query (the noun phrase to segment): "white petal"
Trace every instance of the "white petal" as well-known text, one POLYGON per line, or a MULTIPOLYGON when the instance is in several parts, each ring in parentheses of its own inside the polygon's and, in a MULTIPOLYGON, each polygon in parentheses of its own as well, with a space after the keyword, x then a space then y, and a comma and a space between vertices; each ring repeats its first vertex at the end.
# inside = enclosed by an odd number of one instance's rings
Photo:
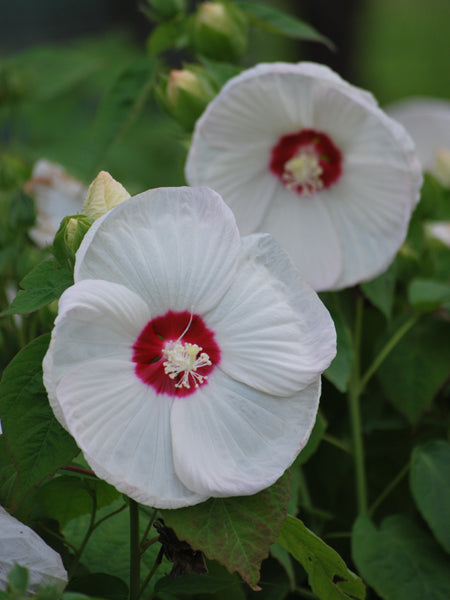
POLYGON ((275 396, 290 396, 308 385, 328 367, 335 354, 336 337, 333 323, 328 312, 313 290, 300 276, 287 255, 270 235, 254 235, 244 238, 240 264, 235 280, 217 307, 205 316, 208 327, 212 328, 221 351, 220 368, 231 377, 259 390, 275 396))
POLYGON ((16 563, 29 569, 29 583, 28 592, 36 592, 38 587, 50 586, 56 586, 59 591, 63 590, 68 580, 60 555, 49 546, 30 528, 19 521, 9 514, 0 505, 0 590, 6 590, 7 584, 7 575, 16 563))
POLYGON ((65 419, 56 395, 56 387, 65 374, 78 366, 94 359, 111 357, 130 361, 132 356, 132 346, 143 328, 151 318, 150 312, 147 306, 139 296, 121 285, 98 280, 84 280, 67 289, 61 297, 59 303, 59 313, 53 330, 51 343, 43 362, 43 380, 48 393, 50 403, 58 420, 66 428, 65 419))
POLYGON ((133 363, 112 359, 97 359, 73 369, 64 376, 57 388, 57 394, 68 428, 91 466, 98 476, 137 501, 158 508, 177 508, 205 501, 206 496, 189 490, 180 481, 174 472, 172 454, 172 446, 169 422, 173 399, 168 396, 157 395, 154 390, 136 377, 133 363))
POLYGON ((239 233, 232 213, 215 192, 205 188, 160 188, 143 193, 123 203, 96 221, 86 235, 77 254, 75 279, 98 278, 123 284, 141 296, 151 307, 154 315, 164 314, 169 307, 173 310, 191 310, 199 314, 215 305, 223 294, 234 275, 236 261, 239 250, 239 233))
POLYGON ((315 421, 320 391, 320 376, 308 387, 291 398, 275 398, 231 380, 217 368, 207 384, 199 389, 195 394, 174 402, 171 417, 175 470, 181 480, 191 489, 195 489, 199 493, 216 497, 222 497, 253 494, 273 484, 291 464, 308 439, 315 421))
POLYGON ((341 241, 336 232, 335 226, 321 198, 321 193, 311 196, 300 196, 282 187, 278 193, 277 202, 272 205, 261 225, 260 230, 269 231, 287 251, 303 276, 314 289, 318 291, 330 289, 338 279, 343 269, 343 254, 341 250, 341 241))
POLYGON ((392 104, 385 109, 388 114, 404 126, 415 142, 418 155, 424 170, 433 172, 435 167, 436 151, 441 148, 446 148, 450 150, 450 102, 442 99, 426 98, 410 98, 392 104))

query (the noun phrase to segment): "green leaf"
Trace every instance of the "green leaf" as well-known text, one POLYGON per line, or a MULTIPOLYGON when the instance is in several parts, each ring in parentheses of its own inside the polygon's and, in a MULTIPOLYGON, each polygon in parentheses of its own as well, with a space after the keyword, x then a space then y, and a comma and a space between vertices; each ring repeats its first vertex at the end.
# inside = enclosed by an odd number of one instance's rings
POLYGON ((269 488, 251 496, 224 498, 213 498, 199 505, 175 510, 161 510, 165 524, 174 530, 178 538, 189 543, 194 550, 201 550, 210 559, 216 560, 231 572, 237 571, 245 581, 254 589, 258 589, 259 571, 262 560, 268 556, 270 546, 277 538, 284 518, 289 497, 289 473, 285 475, 269 488))
MULTIPOLYGON (((130 557, 129 532, 129 512, 126 508, 102 522, 93 532, 83 552, 82 561, 91 572, 102 573, 118 577, 125 582, 129 582, 129 561, 130 557)), ((83 541, 90 522, 90 514, 85 514, 70 521, 63 528, 64 537, 78 548, 83 541)), ((141 559, 141 584, 147 575, 146 569, 152 568, 160 549, 160 545, 155 543, 146 550, 141 559)), ((120 499, 98 510, 96 517, 97 522, 124 506, 124 501, 120 499)), ((170 571, 171 564, 164 558, 161 566, 152 579, 153 586, 158 579, 170 571)), ((140 513, 140 532, 143 537, 147 525, 147 521, 140 513)), ((146 592, 151 592, 152 582, 146 592)))
POLYGON ((42 361, 49 345, 50 335, 46 334, 36 339, 18 353, 5 370, 0 386, 0 418, 9 451, 13 458, 18 475, 15 492, 19 497, 46 477, 68 462, 79 452, 73 439, 62 427, 55 418, 48 401, 47 394, 42 381, 42 361))
POLYGON ((434 540, 403 515, 397 515, 386 518, 378 530, 367 515, 358 517, 353 528, 352 545, 353 558, 361 574, 382 598, 386 600, 446 600, 450 597, 450 579, 448 575, 448 562, 444 554, 434 540))
POLYGON ((173 48, 180 49, 186 47, 189 41, 189 37, 185 29, 187 19, 178 16, 172 20, 161 23, 153 29, 147 41, 147 49, 151 56, 156 56, 161 53, 173 48))
POLYGON ((71 592, 80 592, 91 596, 104 598, 106 600, 128 600, 129 594, 128 585, 121 579, 115 576, 102 573, 92 573, 81 577, 73 578, 70 583, 71 592))
POLYGON ((450 554, 450 445, 447 441, 438 440, 413 449, 410 474, 410 482, 412 494, 421 513, 433 532, 434 536, 450 554))
POLYGON ((283 524, 278 541, 303 567, 308 574, 309 584, 314 593, 322 600, 364 599, 365 595, 365 587, 361 579, 349 570, 337 552, 330 547, 312 532, 298 519, 288 516, 283 524))
POLYGON ((408 300, 416 311, 421 312, 433 312, 445 304, 450 304, 450 285, 446 284, 430 279, 420 279, 418 278, 411 281, 408 290, 408 300))
POLYGON ((235 4, 251 17, 252 21, 258 26, 267 30, 272 33, 281 34, 295 39, 318 42, 322 43, 332 50, 335 48, 333 42, 318 32, 310 25, 273 7, 262 4, 256 4, 241 0, 233 0, 235 4))
POLYGON ((186 574, 175 579, 170 577, 163 577, 155 584, 155 593, 167 593, 172 594, 177 597, 180 595, 213 594, 221 591, 226 590, 230 593, 230 597, 234 595, 234 590, 239 587, 239 582, 230 577, 226 578, 207 575, 186 574))
POLYGON ((337 337, 337 353, 331 364, 323 374, 339 391, 344 392, 347 390, 350 377, 352 371, 354 358, 352 338, 350 330, 341 312, 329 306, 328 308, 335 325, 337 337))
POLYGON ((33 312, 59 298, 65 289, 73 284, 73 274, 69 268, 61 265, 54 259, 49 259, 39 264, 21 281, 21 285, 24 289, 19 291, 9 308, 2 312, 1 316, 12 314, 20 314, 33 312))
POLYGON ((366 297, 371 301, 373 305, 381 311, 387 319, 390 319, 392 312, 394 297, 398 262, 395 260, 384 273, 372 280, 361 284, 361 288, 366 297))
POLYGON ((50 517, 57 520, 62 528, 72 519, 81 515, 92 513, 94 498, 97 509, 109 505, 119 498, 119 492, 113 487, 101 480, 88 479, 67 475, 63 475, 55 478, 41 486, 35 496, 32 516, 34 520, 44 517, 50 517))
MULTIPOLYGON (((434 396, 448 378, 450 359, 450 323, 436 319, 430 316, 418 322, 412 329, 408 331, 379 367, 378 376, 384 393, 395 408, 413 424, 417 423, 425 411, 431 408, 434 396)), ((400 325, 396 322, 388 330, 383 342, 390 338, 400 325)))
POLYGON ((312 431, 308 441, 306 445, 300 453, 296 459, 294 464, 299 465, 306 463, 309 459, 316 451, 325 432, 327 428, 327 422, 320 410, 317 414, 316 420, 312 431))
POLYGON ((19 597, 21 596, 25 596, 27 592, 29 581, 29 574, 28 569, 16 563, 11 570, 8 575, 8 586, 9 590, 19 597))
POLYGON ((152 59, 146 58, 135 62, 122 71, 104 98, 99 107, 94 128, 94 134, 97 146, 97 162, 101 162, 106 154, 112 146, 127 130, 138 116, 149 96, 152 88, 155 70, 155 63, 152 59))

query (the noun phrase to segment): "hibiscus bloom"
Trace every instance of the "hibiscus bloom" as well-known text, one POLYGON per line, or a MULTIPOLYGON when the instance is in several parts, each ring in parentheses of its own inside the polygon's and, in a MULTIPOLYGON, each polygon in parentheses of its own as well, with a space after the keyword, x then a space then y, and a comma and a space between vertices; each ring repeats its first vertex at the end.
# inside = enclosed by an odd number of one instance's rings
POLYGON ((424 170, 433 173, 445 187, 450 187, 450 101, 431 98, 410 98, 393 103, 386 108, 387 113, 403 125, 415 142, 418 156, 424 170))
POLYGON ((278 244, 269 235, 254 235, 241 239, 232 213, 217 193, 205 188, 160 188, 133 197, 96 220, 84 238, 76 257, 75 284, 62 295, 49 349, 44 360, 44 382, 56 417, 75 439, 95 473, 135 500, 159 508, 176 508, 198 503, 208 498, 253 494, 273 484, 290 465, 306 442, 314 424, 320 391, 320 376, 335 355, 335 331, 330 316, 313 290, 306 284, 278 244))
POLYGON ((50 547, 31 529, 16 519, 0 506, 0 590, 5 590, 7 586, 8 575, 15 564, 25 567, 29 570, 29 592, 36 592, 38 587, 49 585, 56 586, 61 592, 67 584, 68 579, 60 555, 50 547))
POLYGON ((381 111, 370 94, 347 83, 326 67, 311 63, 288 64, 274 63, 259 65, 229 80, 196 124, 186 166, 186 179, 192 185, 207 185, 219 192, 234 212, 242 234, 258 231, 270 232, 286 248, 303 275, 316 290, 340 289, 374 277, 387 268, 405 238, 411 213, 418 200, 421 181, 420 167, 414 153, 413 143, 402 127, 381 111))
POLYGON ((38 246, 44 247, 52 243, 61 221, 66 216, 80 213, 87 188, 79 181, 71 176, 59 165, 43 159, 37 162, 34 166, 31 179, 27 183, 24 190, 35 199, 37 217, 36 226, 30 230, 30 236, 38 246))

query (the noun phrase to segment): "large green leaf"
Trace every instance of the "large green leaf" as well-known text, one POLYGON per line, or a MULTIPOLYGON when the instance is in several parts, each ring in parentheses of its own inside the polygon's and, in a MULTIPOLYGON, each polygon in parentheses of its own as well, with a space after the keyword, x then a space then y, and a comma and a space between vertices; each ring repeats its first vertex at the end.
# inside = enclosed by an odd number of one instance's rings
POLYGON ((136 61, 122 71, 104 98, 99 108, 94 129, 97 157, 97 163, 101 162, 108 151, 112 146, 126 131, 137 117, 142 109, 150 94, 153 82, 155 70, 155 63, 150 57, 136 61))
POLYGON ((286 514, 286 509, 289 497, 289 475, 287 473, 271 487, 255 495, 229 498, 214 498, 195 506, 174 510, 161 511, 166 525, 174 530, 178 538, 189 543, 194 550, 201 550, 208 558, 216 560, 231 572, 237 571, 245 581, 254 589, 258 589, 259 573, 262 560, 268 556, 270 547, 277 537, 286 514))
POLYGON ((11 453, 18 474, 15 493, 19 497, 46 477, 68 462, 79 452, 73 439, 61 426, 56 419, 49 404, 46 391, 42 381, 42 361, 48 347, 51 335, 47 334, 36 339, 23 349, 6 368, 0 386, 0 417, 9 452, 11 453))
MULTIPOLYGON (((416 424, 424 412, 431 407, 435 395, 449 376, 450 352, 450 323, 429 317, 423 319, 412 328, 401 340, 380 366, 378 374, 384 393, 390 401, 412 424, 416 424)), ((387 337, 381 341, 385 342, 399 329, 399 323, 395 323, 387 332, 387 337)))
POLYGON ((424 279, 418 278, 411 281, 408 290, 408 300, 417 312, 431 312, 436 310, 443 305, 450 307, 450 285, 431 279, 424 279))
POLYGON ((321 600, 340 600, 361 599, 365 598, 365 587, 360 578, 348 569, 340 555, 312 532, 298 519, 288 516, 284 523, 277 541, 299 561, 307 573, 309 584, 314 593, 321 600))
POLYGON ((436 538, 450 554, 450 444, 442 439, 414 448, 412 455, 410 478, 411 491, 419 509, 432 530, 436 538))
POLYGON ((397 261, 394 261, 384 273, 372 280, 361 284, 361 288, 365 296, 384 314, 388 320, 391 316, 392 312, 395 288, 397 273, 397 261))
POLYGON ((347 390, 349 381, 353 366, 354 355, 352 339, 350 330, 341 312, 332 306, 328 307, 336 329, 337 339, 337 353, 331 364, 323 374, 339 391, 344 392, 347 390))
POLYGON ((62 528, 72 519, 84 514, 88 514, 92 512, 94 501, 97 509, 108 505, 118 499, 120 493, 113 487, 101 480, 83 478, 78 476, 64 475, 55 478, 40 487, 35 496, 32 517, 34 519, 45 517, 56 519, 62 528))
POLYGON ((450 596, 450 579, 448 575, 448 560, 434 540, 403 515, 397 515, 386 518, 378 530, 368 516, 359 516, 353 528, 352 547, 353 557, 362 576, 384 600, 448 600, 450 596))
POLYGON ((296 39, 323 43, 331 49, 334 49, 334 45, 331 41, 308 24, 271 6, 240 0, 234 0, 234 4, 238 6, 248 15, 255 24, 273 33, 280 34, 296 39))
POLYGON ((73 284, 73 275, 71 271, 68 267, 63 266, 53 259, 49 259, 39 264, 21 281, 21 285, 24 289, 19 291, 13 302, 1 315, 30 313, 42 307, 59 298, 65 289, 73 284))

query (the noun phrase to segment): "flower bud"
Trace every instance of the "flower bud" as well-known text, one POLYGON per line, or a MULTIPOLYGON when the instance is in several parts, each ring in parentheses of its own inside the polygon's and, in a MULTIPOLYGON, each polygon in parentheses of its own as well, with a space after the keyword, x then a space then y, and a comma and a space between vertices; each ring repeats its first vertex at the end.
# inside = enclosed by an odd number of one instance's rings
POLYGON ((192 33, 193 43, 198 53, 215 60, 229 62, 240 58, 245 51, 247 43, 248 33, 247 19, 244 13, 237 7, 231 3, 225 2, 204 2, 199 7, 195 16, 192 33))
POLYGON ((162 81, 157 89, 157 98, 164 109, 187 129, 192 129, 196 121, 213 98, 216 92, 214 85, 208 73, 203 67, 191 66, 180 70, 171 70, 169 77, 162 81))
POLYGON ((435 166, 434 173, 436 178, 443 187, 450 188, 450 150, 446 148, 442 148, 437 150, 435 156, 435 166))
POLYGON ((101 171, 89 186, 82 208, 82 213, 94 220, 95 220, 119 204, 123 201, 129 199, 130 195, 121 184, 114 179, 107 171, 101 171))
POLYGON ((59 262, 63 263, 67 261, 73 264, 75 259, 75 255, 83 239, 93 222, 93 219, 84 215, 76 215, 72 216, 68 216, 63 219, 54 239, 53 246, 53 253, 59 262))

